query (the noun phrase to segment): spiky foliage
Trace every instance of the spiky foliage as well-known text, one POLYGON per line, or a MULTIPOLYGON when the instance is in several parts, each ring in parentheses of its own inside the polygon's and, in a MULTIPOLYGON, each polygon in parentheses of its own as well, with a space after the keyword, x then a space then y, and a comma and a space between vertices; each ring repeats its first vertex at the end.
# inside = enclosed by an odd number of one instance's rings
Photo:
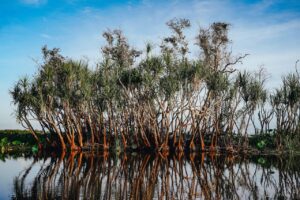
POLYGON ((86 147, 107 149, 114 146, 116 150, 123 148, 148 148, 164 152, 171 149, 182 152, 185 147, 194 150, 197 146, 204 150, 209 146, 212 151, 221 146, 230 150, 236 145, 247 148, 247 138, 249 129, 252 125, 256 133, 266 131, 275 109, 278 131, 293 134, 299 134, 299 100, 300 86, 298 73, 287 76, 283 80, 283 86, 270 98, 264 87, 265 77, 263 71, 256 73, 240 72, 234 67, 247 55, 234 57, 228 49, 230 42, 228 36, 229 24, 223 23, 214 23, 207 29, 200 29, 196 39, 196 44, 201 53, 197 58, 190 59, 189 42, 184 33, 191 25, 189 20, 176 18, 166 23, 171 31, 171 35, 163 38, 158 53, 154 53, 153 45, 147 44, 144 52, 137 50, 130 45, 121 30, 106 31, 103 35, 107 43, 101 48, 102 60, 97 66, 96 70, 90 70, 86 62, 68 59, 61 55, 59 49, 42 48, 43 60, 35 77, 31 80, 25 77, 17 82, 11 92, 13 101, 16 106, 16 115, 18 120, 35 135, 37 141, 39 141, 32 126, 32 121, 37 121, 45 132, 49 132, 53 137, 48 138, 51 145, 58 147, 57 137, 62 150, 69 148, 73 150, 86 147), (261 125, 261 130, 257 131, 255 123, 256 112, 261 125), (238 143, 233 139, 236 134, 241 138, 238 143), (267 112, 270 103, 273 107, 267 112))

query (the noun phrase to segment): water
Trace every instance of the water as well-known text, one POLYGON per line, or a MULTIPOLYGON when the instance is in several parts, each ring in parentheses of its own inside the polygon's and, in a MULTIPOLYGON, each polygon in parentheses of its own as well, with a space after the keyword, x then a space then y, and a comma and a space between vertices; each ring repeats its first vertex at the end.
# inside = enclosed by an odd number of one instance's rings
POLYGON ((60 155, 53 153, 47 156, 26 154, 22 153, 17 155, 2 155, 0 162, 0 199, 123 199, 221 199, 300 199, 300 157, 252 156, 234 156, 202 154, 198 155, 174 155, 170 156, 156 155, 138 155, 126 154, 116 155, 90 154, 86 153, 82 154, 60 155))

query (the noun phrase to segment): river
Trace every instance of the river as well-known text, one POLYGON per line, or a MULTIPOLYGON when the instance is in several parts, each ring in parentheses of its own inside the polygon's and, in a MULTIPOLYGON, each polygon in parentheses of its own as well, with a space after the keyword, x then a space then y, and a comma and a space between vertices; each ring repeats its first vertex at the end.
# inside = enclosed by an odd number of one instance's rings
POLYGON ((123 199, 141 199, 145 200, 152 199, 300 199, 300 156, 246 156, 206 154, 154 155, 133 153, 116 155, 99 153, 78 153, 66 154, 52 153, 47 155, 27 153, 19 153, 15 154, 1 154, 0 167, 0 199, 123 199))

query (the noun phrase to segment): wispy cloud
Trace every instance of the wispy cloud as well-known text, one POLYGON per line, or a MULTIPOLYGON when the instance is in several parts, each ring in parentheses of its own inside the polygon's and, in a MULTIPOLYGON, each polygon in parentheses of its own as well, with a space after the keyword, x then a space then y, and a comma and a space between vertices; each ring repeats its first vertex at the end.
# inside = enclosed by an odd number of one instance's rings
POLYGON ((93 9, 94 8, 88 7, 84 7, 81 12, 84 14, 88 14, 92 13, 93 9))
POLYGON ((265 0, 261 1, 255 4, 254 5, 252 9, 252 11, 258 13, 256 12, 260 12, 260 13, 264 11, 270 7, 271 6, 275 4, 275 1, 273 0, 265 0))
POLYGON ((52 37, 50 35, 43 33, 39 35, 42 36, 40 37, 47 39, 51 39, 52 37))
POLYGON ((47 3, 47 0, 22 0, 20 1, 24 4, 31 5, 39 5, 47 3))

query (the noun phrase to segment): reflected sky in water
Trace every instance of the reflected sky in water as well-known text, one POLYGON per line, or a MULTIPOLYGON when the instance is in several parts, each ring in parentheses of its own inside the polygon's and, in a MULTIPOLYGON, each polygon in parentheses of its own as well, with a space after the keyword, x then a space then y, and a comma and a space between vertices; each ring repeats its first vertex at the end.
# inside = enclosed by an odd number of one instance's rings
POLYGON ((123 154, 119 155, 78 153, 66 154, 57 154, 53 153, 49 155, 13 155, 2 155, 0 163, 0 199, 147 199, 264 199, 268 198, 275 199, 300 199, 300 174, 299 157, 253 156, 249 157, 201 154, 197 156, 193 155, 139 155, 123 154))

